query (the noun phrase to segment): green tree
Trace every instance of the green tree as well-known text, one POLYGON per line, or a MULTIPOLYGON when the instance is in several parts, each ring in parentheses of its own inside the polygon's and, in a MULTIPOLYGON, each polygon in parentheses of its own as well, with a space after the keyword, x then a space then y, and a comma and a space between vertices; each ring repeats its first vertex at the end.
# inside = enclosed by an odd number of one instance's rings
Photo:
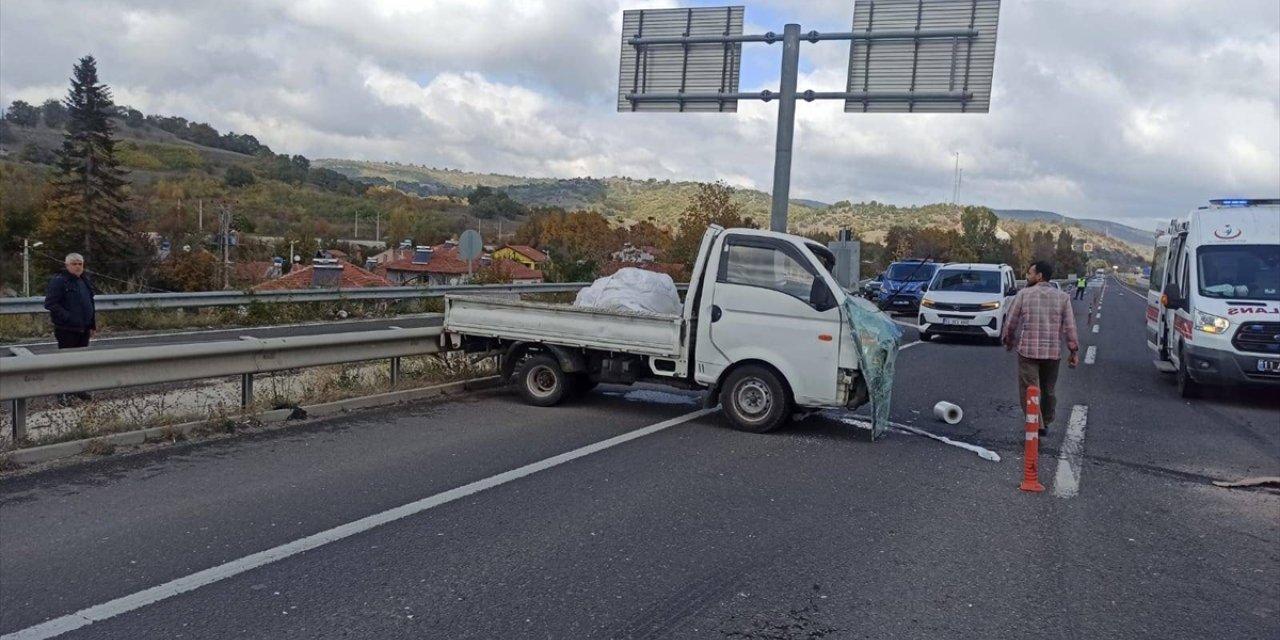
POLYGON ((253 173, 249 170, 238 165, 232 165, 227 168, 224 180, 224 184, 229 187, 238 188, 248 187, 256 183, 256 179, 253 173))
POLYGON ((75 250, 87 255, 89 269, 124 280, 134 277, 148 261, 149 246, 138 232, 134 218, 127 205, 125 172, 120 167, 115 155, 115 142, 111 117, 114 110, 109 87, 99 82, 95 58, 86 55, 75 65, 70 89, 65 104, 70 115, 56 167, 50 178, 50 199, 40 232, 55 252, 75 250))
POLYGON ((1011 246, 1012 261, 1011 263, 1019 274, 1023 273, 1034 259, 1034 252, 1032 234, 1024 227, 1019 227, 1013 234, 1010 242, 1011 246))
POLYGON ((998 219, 992 210, 986 207, 966 206, 961 215, 962 239, 961 244, 971 258, 983 262, 996 262, 1000 256, 1000 242, 996 235, 998 219))
POLYGON ((734 189, 723 182, 699 184, 697 191, 681 215, 677 234, 668 253, 667 261, 681 263, 691 267, 696 259, 703 236, 712 223, 727 228, 738 227, 757 228, 755 222, 743 215, 742 205, 733 199, 734 189))
POLYGON ((1053 234, 1047 230, 1042 230, 1034 233, 1032 237, 1032 261, 1053 261, 1055 250, 1053 234))
POLYGON ((0 120, 0 143, 11 143, 17 141, 17 136, 13 133, 11 125, 7 120, 0 120))
POLYGON ((141 128, 145 123, 145 118, 141 111, 131 107, 126 107, 124 119, 126 125, 131 128, 141 128))
POLYGON ((40 112, 38 108, 22 100, 15 100, 11 104, 5 114, 5 120, 17 126, 26 127, 34 127, 39 124, 40 116, 40 112))
POLYGON ((68 121, 68 112, 66 107, 59 101, 51 98, 45 101, 41 106, 41 111, 45 125, 55 129, 62 129, 68 121))
POLYGON ((1054 254, 1055 272, 1065 275, 1071 273, 1079 273, 1084 266, 1083 257, 1074 250, 1074 239, 1070 231, 1064 228, 1059 234, 1056 241, 1054 254))

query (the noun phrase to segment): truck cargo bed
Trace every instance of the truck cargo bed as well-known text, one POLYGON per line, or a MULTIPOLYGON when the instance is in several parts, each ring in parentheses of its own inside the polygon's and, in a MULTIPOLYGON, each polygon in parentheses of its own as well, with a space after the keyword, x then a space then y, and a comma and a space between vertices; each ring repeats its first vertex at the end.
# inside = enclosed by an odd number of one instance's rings
POLYGON ((535 342, 674 359, 680 358, 682 341, 682 317, 605 310, 561 304, 536 303, 481 296, 446 296, 444 330, 449 333, 501 339, 511 341, 535 342))

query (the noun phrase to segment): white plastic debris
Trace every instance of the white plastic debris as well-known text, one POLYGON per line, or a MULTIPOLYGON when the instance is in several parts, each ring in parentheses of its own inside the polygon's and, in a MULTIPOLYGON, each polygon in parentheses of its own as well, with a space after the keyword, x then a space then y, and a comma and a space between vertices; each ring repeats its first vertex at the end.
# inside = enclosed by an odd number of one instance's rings
POLYGON ((940 401, 935 405, 933 410, 935 417, 949 425, 954 425, 959 423, 963 417, 963 412, 961 408, 955 404, 944 401, 940 401))
POLYGON ((669 275, 635 268, 623 268, 614 274, 596 280, 588 287, 578 292, 574 305, 608 310, 638 312, 665 315, 680 315, 682 307, 674 281, 669 275))

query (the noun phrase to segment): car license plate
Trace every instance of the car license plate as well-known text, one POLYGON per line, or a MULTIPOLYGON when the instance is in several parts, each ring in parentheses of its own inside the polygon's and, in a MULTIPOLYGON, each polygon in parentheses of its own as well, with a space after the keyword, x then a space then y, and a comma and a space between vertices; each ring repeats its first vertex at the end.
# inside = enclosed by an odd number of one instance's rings
POLYGON ((964 319, 952 318, 944 318, 944 325, 964 325, 968 324, 968 321, 964 319))
POLYGON ((1276 373, 1280 373, 1280 360, 1258 359, 1256 364, 1258 372, 1276 373))
POLYGON ((905 306, 910 304, 910 301, 904 300, 897 300, 892 304, 900 306, 905 306))

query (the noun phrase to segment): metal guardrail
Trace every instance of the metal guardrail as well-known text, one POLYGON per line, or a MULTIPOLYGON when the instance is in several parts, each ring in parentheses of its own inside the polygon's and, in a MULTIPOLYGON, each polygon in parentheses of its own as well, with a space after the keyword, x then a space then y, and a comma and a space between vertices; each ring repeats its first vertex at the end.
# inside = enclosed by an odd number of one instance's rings
MULTIPOLYGON (((176 293, 128 294, 103 294, 95 297, 96 311, 140 309, 161 309, 248 305, 254 303, 349 301, 388 301, 442 297, 449 294, 484 293, 551 293, 572 292, 587 287, 591 283, 536 283, 503 285, 454 285, 435 287, 379 287, 332 289, 273 290, 256 292, 234 291, 211 291, 176 293)), ((0 298, 0 315, 45 313, 42 297, 0 298)))
POLYGON ((20 347, 11 347, 12 356, 0 357, 0 400, 11 403, 14 442, 22 440, 26 434, 26 402, 28 398, 150 384, 194 380, 236 375, 241 375, 242 407, 248 407, 253 401, 253 374, 318 366, 385 359, 390 361, 392 386, 398 382, 401 358, 440 352, 441 327, 429 327, 263 339, 246 337, 241 340, 185 345, 179 350, 166 345, 97 350, 88 349, 36 355, 20 347))

